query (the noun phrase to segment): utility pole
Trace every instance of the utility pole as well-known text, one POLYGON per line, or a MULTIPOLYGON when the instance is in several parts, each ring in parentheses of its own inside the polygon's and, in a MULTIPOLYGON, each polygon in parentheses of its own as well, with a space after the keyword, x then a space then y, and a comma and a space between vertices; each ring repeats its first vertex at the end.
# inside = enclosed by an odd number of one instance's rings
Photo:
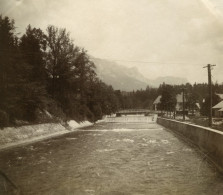
POLYGON ((183 92, 182 96, 183 94, 183 120, 185 120, 185 94, 184 96, 185 92, 185 88, 182 88, 183 92))
POLYGON ((209 94, 210 100, 209 105, 210 103, 209 110, 209 127, 212 127, 212 87, 211 72, 211 67, 215 66, 217 65, 213 65, 209 64, 206 66, 202 68, 207 68, 208 70, 208 84, 209 94))

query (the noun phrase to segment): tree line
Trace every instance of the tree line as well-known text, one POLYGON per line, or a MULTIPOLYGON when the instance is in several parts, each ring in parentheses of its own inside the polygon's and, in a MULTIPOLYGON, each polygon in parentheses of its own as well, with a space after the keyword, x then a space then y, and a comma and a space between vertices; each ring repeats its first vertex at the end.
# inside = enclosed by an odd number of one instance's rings
MULTIPOLYGON (((159 106, 159 110, 161 110, 169 112, 174 112, 177 103, 177 99, 176 98, 177 94, 182 94, 182 93, 184 89, 185 105, 185 109, 194 111, 197 107, 198 106, 195 104, 199 104, 200 108, 200 114, 203 116, 208 116, 210 105, 209 107, 210 100, 209 102, 210 97, 208 91, 208 84, 206 83, 200 83, 198 84, 196 83, 192 85, 189 83, 182 85, 168 85, 164 83, 159 86, 157 93, 162 96, 160 102, 159 106)), ((223 92, 223 84, 214 83, 212 87, 212 106, 213 106, 220 102, 221 100, 219 96, 216 94, 222 94, 223 92)))
MULTIPOLYGON (((121 92, 102 82, 97 76, 95 72, 95 65, 91 60, 85 49, 75 45, 66 29, 49 25, 45 31, 28 25, 24 34, 20 37, 16 34, 14 21, 0 15, 0 127, 15 125, 26 122, 33 123, 75 119, 78 121, 86 120, 95 121, 99 119, 104 115, 108 115, 120 109, 132 109, 139 108, 152 109, 154 101, 158 95, 162 95, 161 106, 163 110, 173 110, 176 103, 175 95, 181 93, 183 86, 185 89, 189 107, 193 107, 197 102, 202 105, 201 112, 205 115, 208 109, 208 101, 203 101, 204 99, 208 100, 207 83, 190 85, 192 84, 170 86, 172 85, 161 84, 158 88, 147 87, 145 90, 140 90, 129 92, 121 92)), ((213 87, 213 104, 219 101, 218 97, 214 94, 223 92, 223 85, 215 83, 213 87)))
POLYGON ((74 119, 78 121, 85 120, 94 121, 101 118, 105 114, 110 114, 118 109, 119 103, 118 99, 112 87, 105 84, 98 78, 95 72, 95 65, 90 59, 86 50, 75 45, 66 29, 57 27, 52 25, 48 26, 45 32, 38 28, 32 27, 30 24, 23 35, 18 37, 15 31, 15 22, 7 17, 0 16, 0 126, 14 125, 22 121, 33 122, 43 122, 53 120, 65 120, 74 119))
MULTIPOLYGON (((209 110, 209 100, 210 98, 208 92, 208 83, 196 83, 192 84, 188 83, 180 85, 171 85, 163 83, 157 88, 153 88, 148 86, 145 90, 139 90, 131 92, 126 92, 121 94, 121 92, 118 93, 119 100, 121 103, 121 109, 132 109, 136 108, 149 109, 154 109, 153 101, 161 94, 160 104, 158 105, 158 109, 163 111, 170 112, 174 112, 176 107, 177 101, 176 96, 182 92, 184 88, 185 95, 185 108, 188 110, 195 110, 197 107, 197 102, 200 106, 200 114, 204 116, 208 116, 209 110)), ((221 101, 220 97, 215 94, 223 94, 223 84, 214 83, 212 87, 212 92, 213 106, 221 101)))

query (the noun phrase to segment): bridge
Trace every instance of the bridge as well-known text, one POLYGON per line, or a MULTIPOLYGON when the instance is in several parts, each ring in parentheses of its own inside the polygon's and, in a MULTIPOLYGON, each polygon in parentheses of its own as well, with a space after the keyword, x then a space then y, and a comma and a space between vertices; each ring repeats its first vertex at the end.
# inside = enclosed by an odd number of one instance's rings
POLYGON ((124 109, 126 110, 121 110, 117 112, 116 113, 117 118, 118 116, 127 115, 141 115, 148 116, 150 114, 154 114, 154 111, 146 109, 124 109))
POLYGON ((147 109, 127 109, 125 110, 121 110, 117 112, 115 116, 107 116, 105 119, 106 122, 119 123, 152 123, 156 122, 157 116, 155 112, 147 109))

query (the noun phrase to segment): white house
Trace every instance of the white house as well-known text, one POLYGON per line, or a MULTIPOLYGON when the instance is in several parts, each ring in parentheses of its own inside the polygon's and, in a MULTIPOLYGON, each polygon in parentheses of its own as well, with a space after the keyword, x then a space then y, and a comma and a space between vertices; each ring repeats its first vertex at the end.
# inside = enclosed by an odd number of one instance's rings
POLYGON ((154 101, 153 103, 153 107, 156 112, 158 109, 158 105, 161 101, 161 97, 163 96, 159 95, 154 101))

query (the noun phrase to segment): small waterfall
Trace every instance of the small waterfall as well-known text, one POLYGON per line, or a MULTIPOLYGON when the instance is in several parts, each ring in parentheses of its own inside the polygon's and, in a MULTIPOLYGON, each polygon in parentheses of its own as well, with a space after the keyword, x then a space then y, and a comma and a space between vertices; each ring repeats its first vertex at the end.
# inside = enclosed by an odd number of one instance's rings
POLYGON ((155 123, 157 119, 157 115, 155 114, 153 115, 146 116, 142 115, 126 115, 118 117, 112 116, 111 117, 107 116, 105 119, 106 122, 127 123, 155 123))

